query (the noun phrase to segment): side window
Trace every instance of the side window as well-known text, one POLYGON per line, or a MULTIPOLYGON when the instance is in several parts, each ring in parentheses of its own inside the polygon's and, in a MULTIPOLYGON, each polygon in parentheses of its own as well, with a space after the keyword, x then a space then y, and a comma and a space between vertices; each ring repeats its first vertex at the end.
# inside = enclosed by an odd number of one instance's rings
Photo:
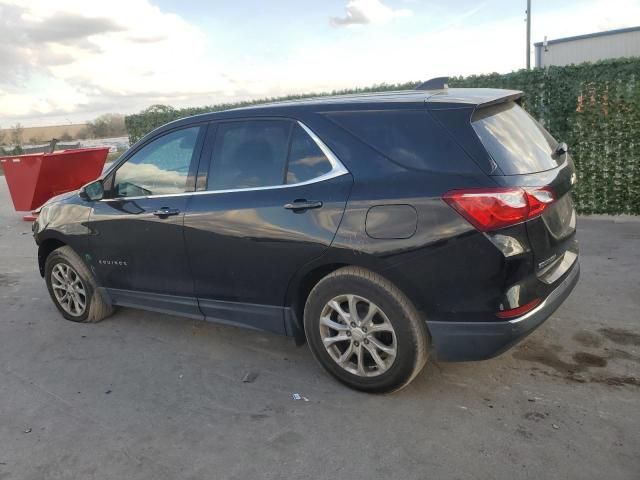
POLYGON ((331 171, 332 165, 319 147, 311 137, 296 123, 292 135, 286 179, 286 184, 293 184, 307 181, 320 176, 331 171))
POLYGON ((440 125, 424 110, 391 110, 389 111, 371 111, 339 112, 327 114, 328 118, 393 161, 407 168, 440 172, 466 172, 475 167, 448 132, 440 125))
POLYGON ((115 197, 123 197, 170 194, 186 192, 187 186, 187 180, 190 166, 201 127, 197 126, 172 132, 152 141, 137 152, 116 171, 113 188, 115 197))
POLYGON ((284 120, 250 120, 236 122, 222 123, 218 125, 214 147, 208 175, 208 190, 216 190, 234 189, 281 185, 284 181, 285 168, 292 122, 284 120))

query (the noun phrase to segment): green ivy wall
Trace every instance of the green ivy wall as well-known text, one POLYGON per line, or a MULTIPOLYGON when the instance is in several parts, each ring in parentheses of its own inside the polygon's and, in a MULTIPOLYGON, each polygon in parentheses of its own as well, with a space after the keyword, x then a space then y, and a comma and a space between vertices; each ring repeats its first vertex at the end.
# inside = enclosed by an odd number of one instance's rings
MULTIPOLYGON (((640 57, 534 70, 522 70, 506 74, 495 74, 450 78, 449 87, 485 87, 515 89, 525 92, 523 106, 547 128, 555 138, 568 144, 578 171, 578 183, 574 194, 579 213, 640 214, 640 57)), ((194 108, 178 109, 162 105, 155 105, 137 114, 127 116, 125 120, 131 143, 135 142, 151 130, 170 121, 187 116, 279 100, 302 98, 329 94, 329 93, 312 93, 300 95, 194 108)), ((414 88, 418 82, 408 82, 403 84, 381 85, 365 88, 331 92, 335 94, 393 90, 414 88)))

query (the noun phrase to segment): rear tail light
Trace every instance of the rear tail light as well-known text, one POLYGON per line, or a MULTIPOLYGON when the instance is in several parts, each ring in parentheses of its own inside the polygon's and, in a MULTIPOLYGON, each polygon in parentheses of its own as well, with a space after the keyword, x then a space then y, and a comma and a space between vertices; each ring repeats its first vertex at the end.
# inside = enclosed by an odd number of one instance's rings
POLYGON ((501 188, 454 190, 447 192, 442 199, 453 208, 480 231, 489 231, 503 228, 523 222, 540 215, 554 202, 555 198, 553 191, 549 187, 501 188))
POLYGON ((550 189, 546 187, 538 188, 524 190, 528 197, 528 201, 530 209, 529 216, 531 218, 541 214, 554 200, 554 194, 550 189))
POLYGON ((516 308, 507 310, 503 310, 496 313, 497 318, 505 319, 514 318, 522 315, 532 310, 541 303, 541 298, 537 298, 532 301, 526 304, 516 308))

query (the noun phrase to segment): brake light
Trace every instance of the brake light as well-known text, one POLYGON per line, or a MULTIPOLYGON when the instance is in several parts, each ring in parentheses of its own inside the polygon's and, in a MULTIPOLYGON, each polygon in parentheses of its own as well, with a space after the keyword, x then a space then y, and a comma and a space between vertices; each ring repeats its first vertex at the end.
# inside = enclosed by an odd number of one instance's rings
POLYGON ((554 200, 554 195, 552 190, 547 187, 541 187, 538 188, 524 190, 528 197, 528 201, 530 209, 529 216, 531 218, 541 214, 554 200))
POLYGON ((503 310, 496 313, 496 317, 503 319, 512 318, 520 316, 532 310, 541 303, 541 298, 537 298, 526 304, 516 308, 507 310, 503 310))
POLYGON ((556 198, 549 187, 515 188, 470 189, 462 190, 454 190, 447 192, 442 199, 453 208, 480 231, 489 231, 507 227, 526 221, 542 214, 556 198))

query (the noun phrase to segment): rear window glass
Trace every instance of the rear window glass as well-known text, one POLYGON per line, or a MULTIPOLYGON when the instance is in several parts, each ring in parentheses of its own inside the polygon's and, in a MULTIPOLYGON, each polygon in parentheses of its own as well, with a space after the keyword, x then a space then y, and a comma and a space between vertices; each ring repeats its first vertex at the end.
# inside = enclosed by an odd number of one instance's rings
POLYGON ((285 167, 291 127, 291 122, 278 120, 252 120, 219 124, 218 128, 208 178, 208 190, 216 190, 250 188, 279 185, 283 184, 285 167))
POLYGON ((546 130, 523 109, 514 102, 507 102, 502 104, 479 109, 474 114, 472 118, 472 125, 484 146, 505 175, 523 174, 532 173, 548 170, 556 167, 559 163, 553 156, 557 143, 546 130))
POLYGON ((310 180, 318 177, 331 171, 332 167, 330 162, 318 146, 299 125, 295 125, 292 135, 286 179, 286 184, 294 184, 310 180))
POLYGON ((449 134, 424 110, 392 110, 388 111, 366 111, 327 113, 327 117, 396 163, 409 168, 441 172, 460 172, 470 169, 465 155, 449 134))

